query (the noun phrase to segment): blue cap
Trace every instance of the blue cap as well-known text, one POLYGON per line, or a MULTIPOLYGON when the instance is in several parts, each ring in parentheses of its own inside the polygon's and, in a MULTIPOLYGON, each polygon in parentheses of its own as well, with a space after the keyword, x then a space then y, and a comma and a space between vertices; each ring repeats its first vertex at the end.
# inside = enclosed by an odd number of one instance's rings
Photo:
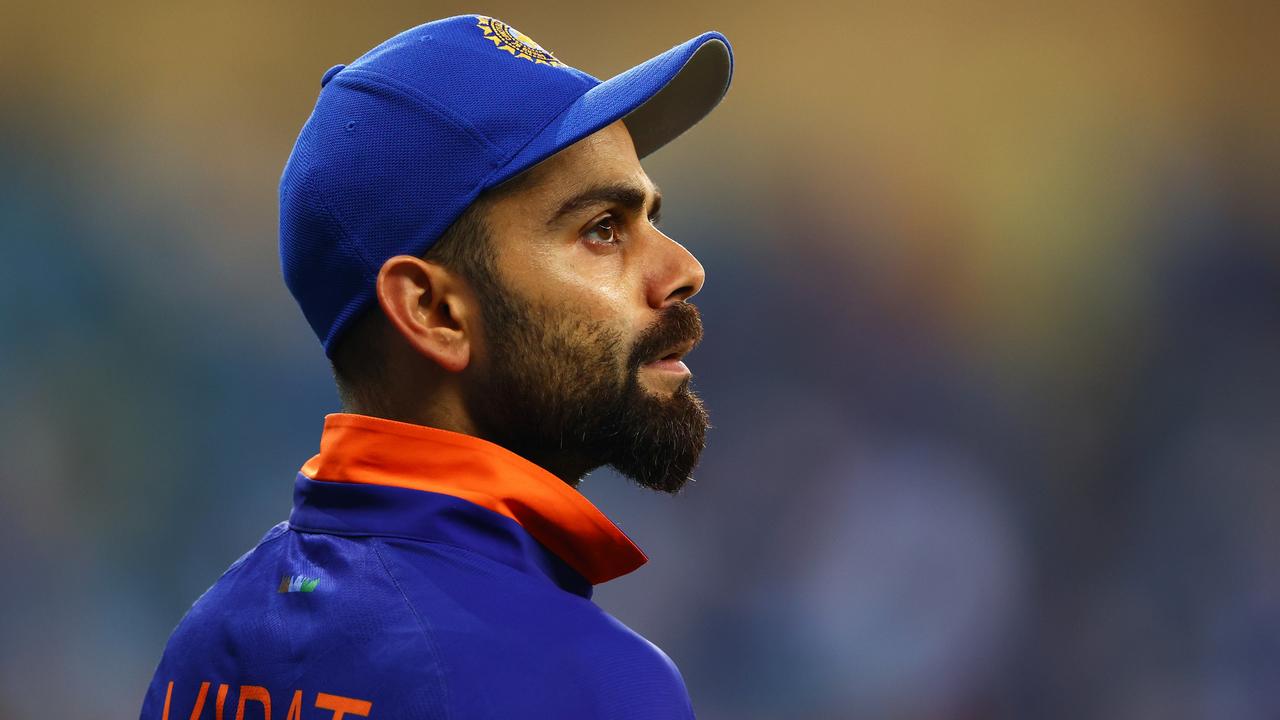
POLYGON ((512 26, 486 16, 466 15, 423 24, 392 37, 348 65, 337 65, 324 74, 315 108, 302 129, 283 172, 280 187, 280 251, 284 280, 330 356, 344 330, 373 302, 376 277, 385 260, 399 254, 423 255, 479 194, 618 120, 624 118, 640 158, 646 156, 700 121, 726 94, 732 73, 731 47, 721 33, 706 32, 604 82, 565 64, 512 26))

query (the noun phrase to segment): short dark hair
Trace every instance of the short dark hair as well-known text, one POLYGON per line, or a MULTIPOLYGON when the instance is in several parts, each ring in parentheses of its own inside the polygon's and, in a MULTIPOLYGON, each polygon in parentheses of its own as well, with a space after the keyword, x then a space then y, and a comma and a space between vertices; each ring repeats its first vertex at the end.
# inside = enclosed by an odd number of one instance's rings
MULTIPOLYGON (((376 299, 340 338, 331 355, 331 368, 343 411, 382 416, 394 416, 388 396, 388 343, 395 331, 376 299)), ((485 288, 495 288, 495 253, 487 220, 488 210, 499 200, 530 184, 534 174, 531 168, 480 194, 421 257, 455 272, 473 284, 485 288)))

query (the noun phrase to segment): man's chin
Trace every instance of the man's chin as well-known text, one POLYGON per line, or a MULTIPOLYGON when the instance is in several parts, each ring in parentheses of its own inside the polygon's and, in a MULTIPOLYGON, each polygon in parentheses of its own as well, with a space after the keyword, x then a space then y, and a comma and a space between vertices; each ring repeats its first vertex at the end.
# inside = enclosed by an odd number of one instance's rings
POLYGON ((689 482, 705 444, 706 431, 709 427, 708 416, 699 398, 689 390, 685 381, 671 394, 664 397, 650 395, 634 406, 632 415, 624 425, 609 465, 641 487, 675 495, 689 482))
POLYGON ((680 463, 681 468, 677 469, 669 465, 656 472, 656 468, 650 464, 639 466, 620 463, 612 463, 611 467, 636 485, 647 489, 672 495, 676 495, 689 483, 693 480, 692 473, 693 467, 696 463, 696 458, 691 462, 680 463))

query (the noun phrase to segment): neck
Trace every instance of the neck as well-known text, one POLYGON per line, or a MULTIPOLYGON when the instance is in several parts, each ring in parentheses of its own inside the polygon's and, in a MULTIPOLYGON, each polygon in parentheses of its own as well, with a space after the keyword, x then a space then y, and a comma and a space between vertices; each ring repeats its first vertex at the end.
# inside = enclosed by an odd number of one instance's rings
POLYGON ((489 437, 478 435, 484 439, 504 447, 558 477, 571 487, 577 488, 588 473, 599 467, 599 463, 593 464, 576 455, 568 453, 552 453, 540 452, 532 448, 513 447, 499 438, 489 437))
POLYGON ((513 447, 501 438, 485 432, 473 421, 460 402, 454 403, 437 396, 433 401, 425 403, 416 408, 396 408, 390 402, 386 406, 356 401, 343 403, 342 412, 375 417, 454 432, 480 438, 499 445, 536 464, 562 480, 570 486, 576 488, 587 474, 599 466, 568 452, 554 453, 539 452, 536 448, 513 447))

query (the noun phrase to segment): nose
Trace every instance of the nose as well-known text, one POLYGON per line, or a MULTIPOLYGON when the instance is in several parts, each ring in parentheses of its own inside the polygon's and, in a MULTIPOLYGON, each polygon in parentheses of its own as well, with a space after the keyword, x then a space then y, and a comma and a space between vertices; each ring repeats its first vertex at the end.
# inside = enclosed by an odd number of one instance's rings
POLYGON ((661 252, 661 259, 656 265, 649 292, 649 305, 658 309, 687 300, 699 292, 705 282, 705 270, 696 257, 679 243, 659 231, 656 235, 661 252))

